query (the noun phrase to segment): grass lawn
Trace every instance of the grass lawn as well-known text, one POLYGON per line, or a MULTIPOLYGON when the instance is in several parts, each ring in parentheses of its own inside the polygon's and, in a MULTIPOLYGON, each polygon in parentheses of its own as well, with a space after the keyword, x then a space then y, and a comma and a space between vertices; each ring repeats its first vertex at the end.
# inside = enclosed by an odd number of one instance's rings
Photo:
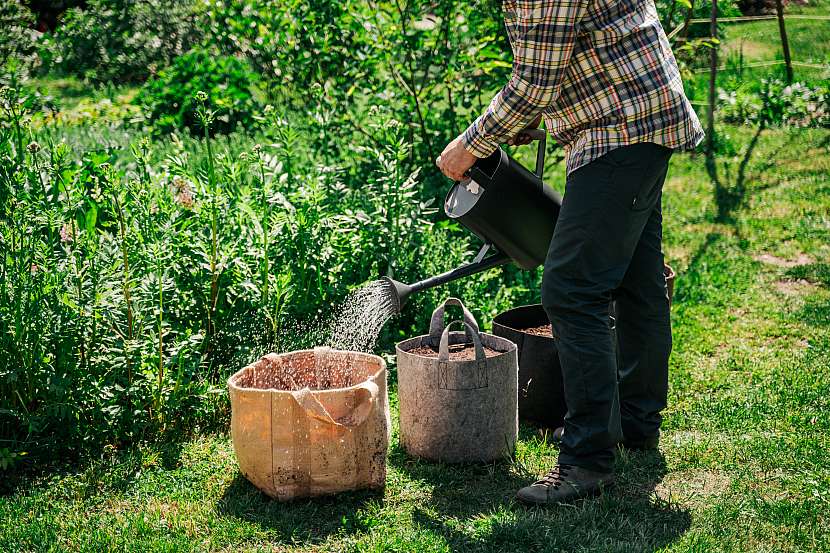
MULTIPOLYGON (((116 451, 83 466, 6 483, 7 493, 0 497, 0 551, 218 550, 333 551, 830 551, 830 238, 830 132, 815 130, 768 130, 761 134, 747 161, 743 158, 752 139, 752 128, 728 128, 739 154, 720 161, 718 186, 711 185, 701 157, 676 156, 665 193, 666 251, 679 276, 673 313, 675 348, 671 364, 671 389, 660 453, 620 453, 617 463, 619 486, 603 496, 556 508, 525 509, 512 501, 515 490, 553 465, 558 449, 530 428, 523 428, 515 461, 484 466, 441 466, 407 458, 393 436, 386 490, 281 504, 267 499, 239 474, 228 435, 211 435, 163 447, 116 451)), ((394 371, 390 378, 395 415, 394 371)))
MULTIPOLYGON (((725 32, 719 55, 719 65, 724 68, 718 74, 718 85, 730 89, 740 86, 759 89, 762 79, 772 77, 785 81, 787 73, 783 64, 773 66, 745 67, 754 63, 779 61, 784 60, 777 19, 723 24, 725 32)), ((815 85, 828 82, 830 75, 830 20, 786 19, 786 24, 795 81, 815 85), (798 62, 812 65, 799 67, 798 62)), ((684 83, 690 98, 698 103, 706 102, 708 91, 708 54, 699 58, 694 67, 698 71, 684 83)), ((804 4, 790 3, 785 12, 790 15, 827 17, 830 13, 830 3, 826 0, 812 0, 804 4)))

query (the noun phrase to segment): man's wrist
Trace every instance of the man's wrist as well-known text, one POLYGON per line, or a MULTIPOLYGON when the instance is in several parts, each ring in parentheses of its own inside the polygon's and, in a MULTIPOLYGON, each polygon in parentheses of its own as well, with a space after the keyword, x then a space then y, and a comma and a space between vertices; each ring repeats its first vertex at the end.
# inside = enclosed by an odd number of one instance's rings
POLYGON ((498 143, 488 139, 478 132, 477 127, 477 120, 461 135, 461 143, 466 150, 478 158, 485 158, 491 155, 498 147, 498 143))

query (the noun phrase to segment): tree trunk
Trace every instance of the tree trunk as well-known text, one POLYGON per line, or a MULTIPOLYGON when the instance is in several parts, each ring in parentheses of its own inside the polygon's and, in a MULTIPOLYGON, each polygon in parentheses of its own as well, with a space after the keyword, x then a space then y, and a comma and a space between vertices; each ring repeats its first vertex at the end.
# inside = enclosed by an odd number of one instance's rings
POLYGON ((776 9, 780 35, 784 58, 786 66, 788 84, 792 84, 793 80, 793 72, 788 41, 785 25, 782 0, 776 0, 776 9))
MULTIPOLYGON (((710 75, 709 79, 708 118, 708 124, 707 149, 706 147, 707 158, 713 158, 713 154, 715 141, 715 132, 714 121, 716 98, 716 82, 718 62, 718 44, 713 44, 710 53, 710 75)), ((717 0, 712 0, 712 4, 710 28, 710 34, 711 38, 716 40, 718 35, 717 26, 717 15, 718 11, 717 4, 717 0)))
POLYGON ((684 40, 688 38, 688 33, 690 25, 691 20, 694 14, 694 6, 695 0, 691 0, 691 4, 687 12, 686 16, 684 20, 683 27, 679 34, 684 40))

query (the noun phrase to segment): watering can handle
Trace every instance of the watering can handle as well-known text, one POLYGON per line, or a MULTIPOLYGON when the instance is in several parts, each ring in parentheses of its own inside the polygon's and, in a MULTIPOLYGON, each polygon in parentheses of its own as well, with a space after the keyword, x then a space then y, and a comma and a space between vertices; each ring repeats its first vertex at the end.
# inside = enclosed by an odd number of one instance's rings
POLYGON ((532 129, 523 131, 523 133, 527 135, 532 139, 538 141, 535 174, 541 181, 543 176, 545 157, 547 132, 543 129, 532 129))
POLYGON ((467 331, 468 337, 472 342, 473 339, 472 332, 479 333, 479 325, 472 314, 458 298, 450 297, 435 309, 431 317, 429 332, 429 339, 432 346, 437 347, 445 328, 444 319, 446 307, 452 305, 462 308, 464 322, 467 323, 468 329, 467 331), (471 332, 470 328, 474 329, 471 332))
POLYGON ((449 336, 451 327, 458 323, 463 324, 466 329, 468 338, 470 337, 475 349, 475 357, 477 362, 482 364, 486 359, 486 355, 482 345, 478 330, 474 328, 465 321, 457 320, 447 325, 441 335, 439 348, 438 363, 446 363, 449 359, 449 336))

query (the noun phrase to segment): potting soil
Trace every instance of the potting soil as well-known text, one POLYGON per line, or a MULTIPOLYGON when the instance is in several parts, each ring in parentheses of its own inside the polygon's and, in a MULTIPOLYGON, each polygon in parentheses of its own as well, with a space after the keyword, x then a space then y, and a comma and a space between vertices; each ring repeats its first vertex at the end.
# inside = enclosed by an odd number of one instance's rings
MULTIPOLYGON (((449 346, 449 360, 475 360, 475 349, 473 345, 469 344, 455 344, 449 346)), ((423 345, 406 351, 409 353, 426 357, 437 358, 439 354, 438 349, 423 345)), ((499 355, 503 353, 485 346, 483 346, 486 357, 489 358, 499 355)))
POLYGON ((537 336, 548 337, 552 337, 552 329, 550 324, 523 329, 519 329, 521 332, 537 336))
POLYGON ((288 391, 296 391, 307 387, 312 390, 324 390, 349 387, 361 382, 366 376, 354 371, 354 361, 348 353, 332 351, 328 348, 317 348, 312 352, 296 353, 289 358, 270 355, 264 357, 236 378, 235 384, 241 388, 288 391))

